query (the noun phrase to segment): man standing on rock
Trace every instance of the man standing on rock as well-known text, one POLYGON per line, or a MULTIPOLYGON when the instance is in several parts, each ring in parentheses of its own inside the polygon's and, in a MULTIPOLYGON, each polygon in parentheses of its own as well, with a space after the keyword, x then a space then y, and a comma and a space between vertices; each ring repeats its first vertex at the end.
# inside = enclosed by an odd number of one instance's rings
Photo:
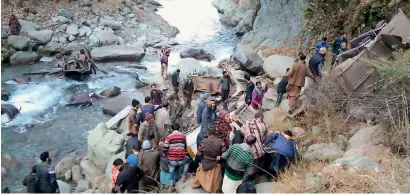
POLYGON ((176 96, 178 96, 180 81, 180 69, 177 69, 172 75, 172 86, 174 87, 175 95, 176 96))
POLYGON ((221 88, 222 97, 222 101, 224 104, 224 108, 227 109, 227 106, 226 101, 228 100, 230 92, 231 80, 229 75, 227 71, 223 71, 223 77, 222 77, 218 86, 218 89, 221 88))
POLYGON ((255 88, 255 86, 253 82, 251 81, 250 76, 251 75, 245 75, 244 77, 247 83, 246 89, 245 92, 245 103, 249 106, 251 103, 252 97, 252 93, 255 88))
POLYGON ((138 125, 136 118, 137 120, 137 115, 140 111, 140 102, 138 100, 134 99, 132 101, 132 107, 134 107, 130 110, 128 118, 129 122, 129 133, 131 133, 136 134, 138 131, 138 125))
POLYGON ((160 139, 165 139, 165 138, 168 134, 168 133, 171 123, 169 116, 169 110, 168 112, 169 103, 167 102, 166 101, 163 105, 163 107, 159 109, 155 112, 155 124, 160 134, 160 139))
POLYGON ((192 96, 194 92, 194 84, 192 80, 193 79, 189 77, 184 83, 183 88, 183 92, 185 100, 185 107, 189 109, 191 109, 191 106, 192 96))
POLYGON ((42 193, 59 193, 59 185, 58 185, 55 172, 54 167, 51 166, 51 159, 49 155, 49 152, 42 152, 40 156, 40 161, 41 159, 42 163, 36 165, 37 179, 38 179, 39 189, 40 189, 42 193))
POLYGON ((305 85, 305 78, 308 77, 312 78, 315 82, 315 78, 310 74, 308 67, 305 64, 306 55, 302 55, 298 58, 300 59, 300 63, 297 63, 293 64, 285 76, 289 77, 287 86, 286 87, 287 92, 288 92, 290 112, 292 112, 295 108, 296 102, 298 98, 300 95, 302 87, 305 85))
POLYGON ((155 125, 154 121, 154 117, 152 114, 148 113, 147 113, 145 117, 145 121, 141 124, 138 135, 138 140, 141 142, 145 140, 149 140, 151 144, 152 147, 155 148, 158 146, 159 142, 159 133, 155 125))
POLYGON ((309 61, 309 69, 312 75, 316 78, 320 79, 322 76, 321 72, 324 67, 324 65, 325 55, 327 51, 326 48, 323 47, 319 49, 319 53, 314 54, 309 61))
POLYGON ((168 79, 167 78, 168 61, 168 59, 170 55, 170 50, 167 48, 162 48, 162 55, 160 59, 161 67, 161 74, 164 80, 168 79))
POLYGON ((151 100, 153 105, 160 105, 162 104, 162 100, 163 94, 161 90, 158 90, 155 84, 152 84, 151 86, 151 90, 150 94, 151 100))
POLYGON ((184 107, 180 102, 178 97, 176 96, 175 96, 170 99, 170 108, 169 112, 170 116, 170 120, 172 124, 175 123, 179 123, 177 124, 182 125, 182 119, 184 111, 184 107))

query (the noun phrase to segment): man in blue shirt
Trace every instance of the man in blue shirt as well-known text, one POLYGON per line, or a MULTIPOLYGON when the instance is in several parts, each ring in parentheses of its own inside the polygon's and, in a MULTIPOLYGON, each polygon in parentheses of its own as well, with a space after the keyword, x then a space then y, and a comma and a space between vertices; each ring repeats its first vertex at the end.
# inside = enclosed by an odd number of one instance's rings
POLYGON ((325 48, 328 50, 329 48, 329 44, 327 42, 327 37, 323 37, 321 41, 316 44, 315 48, 315 52, 318 53, 319 53, 320 48, 324 47, 325 48))
POLYGON ((342 43, 345 43, 347 46, 348 42, 347 37, 347 33, 343 32, 341 32, 339 37, 336 38, 332 46, 332 53, 333 53, 331 65, 332 64, 335 62, 336 58, 337 55, 341 47, 342 43))

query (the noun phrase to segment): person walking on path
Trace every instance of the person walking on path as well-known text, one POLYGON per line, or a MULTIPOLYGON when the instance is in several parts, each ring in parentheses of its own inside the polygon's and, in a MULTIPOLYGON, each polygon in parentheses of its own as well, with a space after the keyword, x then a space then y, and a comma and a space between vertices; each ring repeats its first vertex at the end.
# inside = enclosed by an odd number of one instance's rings
POLYGON ((183 88, 182 87, 185 100, 185 107, 189 109, 191 109, 191 106, 192 96, 194 92, 194 84, 192 80, 193 79, 189 77, 184 83, 183 88))
POLYGON ((215 122, 216 129, 216 133, 215 135, 223 141, 225 146, 228 147, 229 147, 230 143, 230 133, 232 132, 233 128, 231 125, 232 120, 230 115, 229 112, 220 109, 218 118, 215 122))
POLYGON ((146 140, 145 140, 142 145, 142 151, 139 153, 138 158, 138 167, 143 171, 144 175, 144 176, 141 181, 142 184, 145 189, 148 188, 152 188, 158 186, 157 183, 159 179, 159 171, 160 155, 158 151, 154 150, 151 149, 150 141, 146 140))
POLYGON ((180 69, 177 69, 172 75, 171 79, 172 78, 171 82, 172 80, 172 85, 174 88, 175 95, 177 96, 179 92, 180 80, 180 69))
POLYGON ((163 92, 160 90, 158 90, 155 84, 152 84, 151 87, 150 95, 151 99, 153 105, 161 105, 162 103, 163 92))
POLYGON ((201 100, 200 104, 199 104, 197 109, 196 116, 197 124, 201 125, 202 119, 202 113, 204 109, 208 106, 207 101, 206 101, 209 95, 207 95, 209 94, 205 92, 200 94, 200 100, 201 100))
POLYGON ((27 175, 26 176, 23 181, 22 184, 27 187, 26 193, 41 193, 41 190, 39 188, 37 176, 36 170, 36 166, 33 166, 31 172, 27 175))
MULTIPOLYGON (((251 149, 253 157, 253 164, 261 168, 265 167, 264 166, 264 151, 262 145, 267 133, 267 130, 265 125, 263 122, 264 116, 263 118, 263 113, 259 112, 257 112, 254 117, 253 119, 250 119, 246 121, 242 127, 241 131, 244 136, 245 139, 250 136, 254 136, 256 138, 256 142, 251 146, 251 149)), ((256 172, 259 172, 259 169, 255 169, 256 172)))
POLYGON ((314 54, 309 61, 309 69, 311 73, 315 78, 320 79, 321 79, 322 75, 322 70, 324 67, 324 65, 325 55, 327 51, 326 48, 320 48, 319 53, 314 54))
POLYGON ((177 123, 181 125, 183 124, 182 121, 182 119, 184 111, 184 106, 180 103, 179 98, 180 97, 175 96, 170 99, 170 108, 169 112, 170 116, 169 116, 171 124, 173 123, 177 123))
POLYGON ((141 143, 142 142, 145 140, 149 140, 151 144, 152 147, 155 148, 158 146, 159 142, 159 133, 157 128, 156 127, 153 114, 147 113, 145 117, 145 121, 141 124, 138 135, 138 139, 141 143))
POLYGON ((139 123, 137 123, 137 115, 140 111, 140 106, 141 106, 139 101, 135 99, 133 99, 131 104, 133 108, 130 111, 128 116, 129 128, 129 133, 135 133, 135 135, 138 131, 138 127, 139 123))
POLYGON ((253 109, 258 110, 261 108, 263 100, 264 94, 265 93, 267 92, 268 88, 267 83, 264 89, 262 87, 262 83, 259 81, 257 81, 256 84, 256 86, 253 92, 252 91, 252 96, 251 105, 253 109))
POLYGON ((339 37, 336 38, 332 46, 332 54, 333 52, 331 64, 333 64, 335 62, 337 54, 339 51, 341 47, 342 43, 346 43, 346 45, 348 44, 347 35, 347 33, 345 32, 341 32, 339 37))
POLYGON ((170 50, 167 48, 163 48, 162 50, 162 54, 160 58, 161 68, 161 74, 164 80, 168 79, 167 78, 168 62, 168 61, 170 54, 170 50))
POLYGON ((196 175, 193 181, 191 186, 193 189, 201 186, 206 191, 212 193, 217 193, 221 189, 222 185, 222 169, 221 165, 219 161, 222 154, 225 150, 225 146, 222 140, 216 136, 216 129, 214 124, 208 124, 208 138, 202 141, 201 145, 198 148, 198 155, 203 155, 203 159, 202 162, 197 169, 196 175))
POLYGON ((224 107, 227 108, 227 106, 226 101, 228 100, 230 92, 230 89, 232 82, 229 75, 227 71, 223 71, 223 75, 218 86, 218 89, 221 88, 222 98, 222 102, 224 103, 224 107))
POLYGON ((215 123, 213 122, 217 119, 216 110, 216 104, 215 99, 210 99, 208 103, 208 105, 203 111, 201 117, 201 130, 198 135, 197 138, 196 142, 197 146, 199 146, 203 139, 207 138, 208 137, 207 133, 208 125, 211 123, 215 123))
POLYGON ((38 182, 41 193, 59 193, 59 185, 58 185, 54 167, 51 166, 51 159, 49 155, 49 152, 42 152, 40 156, 40 161, 41 159, 42 163, 36 165, 36 169, 37 177, 38 182))
MULTIPOLYGON (((275 107, 279 107, 281 103, 284 93, 286 93, 286 86, 288 85, 288 81, 289 77, 285 75, 281 76, 281 80, 278 84, 277 89, 277 98, 275 107)), ((291 69, 289 68, 287 68, 286 73, 291 69)))
POLYGON ((285 76, 289 76, 288 84, 286 87, 287 93, 288 91, 289 102, 290 112, 292 112, 295 108, 296 102, 298 98, 300 95, 302 87, 305 85, 305 78, 308 77, 312 78, 315 82, 315 77, 310 73, 308 68, 307 67, 304 62, 306 58, 307 57, 303 55, 299 57, 301 62, 293 64, 285 76))
POLYGON ((269 155, 270 164, 268 170, 276 179, 278 175, 286 167, 288 163, 298 158, 298 150, 295 142, 293 139, 293 135, 290 130, 286 130, 286 131, 271 133, 264 141, 263 143, 265 146, 272 145, 264 151, 269 155))
POLYGON ((227 151, 222 154, 221 158, 225 159, 227 162, 225 167, 225 171, 222 188, 223 193, 235 193, 238 186, 243 182, 250 181, 254 183, 255 173, 254 174, 253 158, 251 150, 251 146, 256 142, 256 138, 252 135, 247 137, 246 142, 241 144, 235 144, 229 147, 227 151))
POLYGON ((329 49, 329 44, 327 42, 327 37, 323 37, 321 41, 316 44, 315 49, 315 53, 319 53, 320 48, 324 48, 323 47, 327 49, 329 49))
POLYGON ((249 106, 251 104, 252 98, 252 92, 253 92, 255 88, 255 84, 251 81, 250 76, 251 75, 245 75, 244 77, 247 83, 246 89, 245 92, 245 103, 249 106))
POLYGON ((184 182, 186 181, 186 178, 189 167, 189 162, 190 158, 187 155, 186 146, 187 148, 186 137, 184 134, 179 131, 180 127, 179 123, 175 123, 171 125, 173 131, 170 135, 169 134, 165 140, 163 147, 164 153, 168 156, 169 164, 168 168, 171 175, 169 181, 170 192, 174 191, 173 190, 174 184, 175 169, 178 167, 182 167, 182 177, 181 181, 184 182))
POLYGON ((167 102, 165 102, 162 107, 155 112, 155 124, 160 134, 160 139, 165 139, 165 138, 168 134, 169 129, 171 124, 168 108, 169 108, 169 103, 167 102))

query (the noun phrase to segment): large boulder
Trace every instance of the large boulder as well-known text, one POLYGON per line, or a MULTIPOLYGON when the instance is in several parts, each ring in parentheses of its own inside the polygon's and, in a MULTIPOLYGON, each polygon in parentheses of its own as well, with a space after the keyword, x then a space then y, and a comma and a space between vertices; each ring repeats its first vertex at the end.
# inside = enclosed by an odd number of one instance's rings
POLYGON ((19 51, 15 53, 10 57, 10 64, 14 65, 17 64, 29 64, 35 62, 37 62, 39 58, 38 54, 34 52, 20 51, 19 51))
POLYGON ((24 50, 29 48, 30 42, 30 38, 22 36, 18 36, 12 35, 8 37, 7 43, 10 45, 14 48, 18 50, 24 50))
POLYGON ((351 157, 346 157, 340 158, 336 160, 331 164, 323 168, 322 172, 326 174, 331 173, 336 173, 345 169, 349 171, 347 172, 353 173, 357 172, 363 169, 375 172, 381 172, 384 170, 383 169, 379 163, 378 163, 374 160, 373 159, 361 156, 349 156, 351 157))
POLYGON ((73 182, 77 183, 81 180, 83 179, 82 170, 81 172, 81 167, 77 165, 74 165, 71 170, 72 175, 71 177, 73 181, 73 182))
POLYGON ((286 69, 291 67, 295 62, 295 59, 291 57, 278 55, 270 55, 262 65, 262 67, 264 71, 270 78, 274 79, 286 73, 286 69))
POLYGON ((65 177, 65 173, 69 170, 75 165, 75 161, 77 157, 77 153, 76 152, 72 152, 59 161, 55 167, 55 171, 57 178, 58 179, 62 179, 65 177))
POLYGON ((104 90, 101 92, 100 93, 101 96, 109 97, 113 97, 118 96, 121 92, 121 88, 120 88, 116 86, 115 86, 111 88, 108 88, 104 90))
POLYGON ((226 24, 234 26, 238 24, 246 15, 249 10, 253 10, 255 13, 258 9, 260 5, 260 1, 258 0, 239 0, 235 1, 223 0, 212 0, 212 4, 217 8, 218 12, 222 13, 221 21, 226 24))
POLYGON ((255 16, 255 10, 248 10, 246 14, 245 15, 242 20, 241 19, 235 28, 234 27, 235 34, 242 36, 243 35, 248 32, 252 30, 254 18, 255 16))
POLYGON ((27 21, 25 20, 19 19, 19 21, 23 29, 24 28, 26 31, 37 30, 41 28, 39 25, 32 22, 27 21))
POLYGON ((309 147, 304 155, 303 154, 303 159, 310 162, 310 161, 319 160, 328 160, 332 161, 343 156, 343 152, 336 144, 332 143, 327 144, 323 143, 317 143, 319 144, 314 144, 310 146, 309 147))
POLYGON ((73 19, 73 17, 71 13, 66 9, 64 8, 60 8, 62 9, 59 9, 58 15, 61 16, 65 17, 69 19, 73 19))
POLYGON ((76 36, 79 34, 79 29, 77 24, 71 24, 67 27, 66 32, 67 33, 71 35, 76 36))
POLYGON ((206 50, 195 48, 191 48, 184 50, 180 53, 180 57, 183 58, 193 58, 199 60, 211 61, 212 60, 215 58, 211 53, 204 51, 206 50))
POLYGON ((344 153, 343 157, 348 158, 346 157, 357 156, 362 156, 366 157, 375 158, 376 159, 386 155, 388 152, 389 154, 389 148, 384 146, 385 145, 380 145, 363 144, 349 149, 344 153))
POLYGON ((241 67, 248 71, 252 73, 257 74, 263 70, 262 66, 263 62, 263 59, 258 55, 256 51, 246 45, 237 45, 234 51, 233 58, 236 61, 241 65, 241 67))
POLYGON ((86 92, 82 93, 71 96, 68 102, 67 106, 73 106, 88 105, 92 103, 90 95, 86 92))
POLYGON ((347 148, 350 149, 350 148, 365 144, 375 144, 379 143, 383 133, 386 130, 386 126, 382 125, 383 124, 379 124, 374 126, 363 128, 358 131, 349 139, 347 148))
POLYGON ((115 21, 116 20, 106 19, 100 19, 100 25, 110 28, 114 30, 120 29, 121 27, 121 22, 115 21))
MULTIPOLYGON (((116 36, 113 32, 107 31, 98 31, 100 32, 96 32, 94 35, 95 36, 96 40, 93 39, 93 41, 94 41, 98 40, 99 41, 95 44, 98 46, 116 45, 118 45, 120 42, 120 37, 116 36)), ((90 42, 92 38, 91 36, 93 36, 92 34, 90 37, 90 42)))
POLYGON ((51 55, 59 53, 62 47, 61 43, 60 43, 56 41, 51 41, 47 43, 44 48, 40 49, 41 54, 51 55))
POLYGON ((96 164, 92 161, 86 158, 81 161, 80 165, 82 173, 85 175, 86 179, 92 181, 96 177, 103 175, 103 170, 96 166, 96 164))
POLYGON ((53 35, 53 31, 51 30, 38 30, 40 31, 35 30, 31 30, 27 32, 29 37, 38 41, 42 44, 44 44, 48 43, 51 39, 53 35))
POLYGON ((122 93, 115 97, 111 98, 107 100, 103 107, 103 112, 108 115, 113 116, 114 116, 124 109, 126 107, 131 104, 132 100, 135 99, 142 101, 142 94, 140 93, 122 92, 122 93))
POLYGON ((57 183, 59 187, 60 193, 72 193, 72 187, 68 184, 60 180, 57 180, 57 183))
POLYGON ((137 47, 122 45, 110 45, 112 46, 107 46, 99 47, 92 49, 91 53, 91 57, 95 60, 97 61, 122 60, 135 61, 139 62, 145 55, 145 53, 144 49, 137 47))
POLYGON ((196 72, 201 72, 205 71, 205 69, 200 63, 198 60, 191 58, 183 58, 185 59, 181 59, 177 65, 176 64, 177 69, 180 69, 180 77, 185 77, 195 71, 196 72))

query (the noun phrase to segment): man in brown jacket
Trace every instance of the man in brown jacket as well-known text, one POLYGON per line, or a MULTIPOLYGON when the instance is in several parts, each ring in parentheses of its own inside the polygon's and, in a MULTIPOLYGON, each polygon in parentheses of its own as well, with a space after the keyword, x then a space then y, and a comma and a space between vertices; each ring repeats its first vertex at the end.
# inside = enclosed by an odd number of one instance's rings
POLYGON ((156 148, 157 147, 159 143, 160 135, 154 121, 154 117, 152 114, 148 113, 145 116, 145 120, 141 125, 138 132, 138 139, 141 143, 142 142, 145 140, 149 140, 152 147, 152 148, 156 148))
POLYGON ((288 111, 292 112, 294 110, 296 103, 297 100, 300 95, 301 89, 305 84, 305 77, 309 77, 313 79, 315 81, 314 77, 311 74, 305 62, 306 56, 304 55, 300 55, 299 59, 300 59, 299 63, 296 63, 292 65, 290 69, 286 74, 286 76, 289 76, 288 84, 286 88, 286 89, 288 93, 290 110, 288 111))
POLYGON ((138 130, 137 122, 136 121, 136 117, 139 112, 140 112, 139 107, 140 109, 140 102, 138 100, 134 99, 132 101, 132 108, 129 113, 129 133, 132 133, 137 134, 138 130))

